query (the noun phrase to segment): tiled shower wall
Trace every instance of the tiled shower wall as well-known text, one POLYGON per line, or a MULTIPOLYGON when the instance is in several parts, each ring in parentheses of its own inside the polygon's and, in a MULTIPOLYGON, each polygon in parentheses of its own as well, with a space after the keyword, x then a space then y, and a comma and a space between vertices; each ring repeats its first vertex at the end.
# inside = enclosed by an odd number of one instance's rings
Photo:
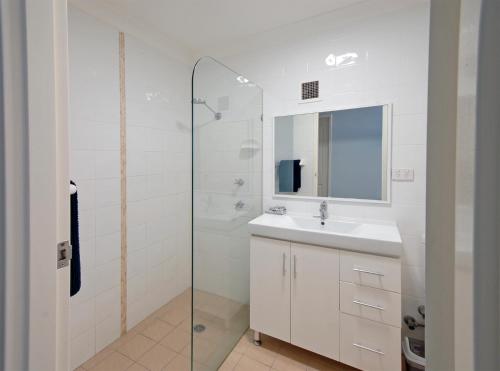
POLYGON ((289 211, 312 214, 318 212, 320 202, 309 199, 287 199, 274 197, 273 185, 274 169, 272 150, 272 124, 275 116, 324 111, 373 105, 393 104, 392 168, 413 168, 415 172, 415 182, 392 182, 392 200, 390 205, 360 203, 330 202, 329 209, 331 215, 396 220, 399 226, 404 244, 403 259, 403 313, 410 313, 418 318, 417 306, 425 302, 424 256, 426 160, 427 88, 429 21, 429 2, 422 3, 403 10, 382 13, 375 6, 371 15, 356 19, 358 9, 354 6, 255 36, 244 43, 246 51, 230 52, 218 58, 264 88, 264 176, 263 180, 264 208, 282 203, 289 211), (319 79, 320 99, 312 103, 300 103, 300 83, 319 79))
POLYGON ((187 288, 190 281, 187 252, 190 248, 189 238, 191 153, 190 90, 191 68, 169 59, 135 38, 127 36, 125 49, 126 63, 127 139, 127 177, 128 293, 127 297, 128 315, 128 329, 136 324, 153 311, 187 288))
MULTIPOLYGON (((189 286, 189 266, 190 152, 190 66, 173 60, 126 34, 125 59, 127 122, 127 232, 128 256, 127 302, 126 309, 129 328, 189 286)), ((119 31, 76 9, 70 7, 69 22, 70 94, 70 176, 78 185, 80 217, 80 245, 82 268, 82 290, 70 300, 71 333, 71 366, 77 366, 120 336, 121 302, 121 275, 120 132, 119 31)))

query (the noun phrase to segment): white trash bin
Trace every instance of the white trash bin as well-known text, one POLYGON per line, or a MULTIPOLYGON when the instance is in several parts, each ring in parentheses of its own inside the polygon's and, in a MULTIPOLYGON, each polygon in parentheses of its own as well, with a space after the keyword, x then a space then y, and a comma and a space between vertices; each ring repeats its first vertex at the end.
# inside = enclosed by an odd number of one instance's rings
POLYGON ((425 345, 424 341, 412 338, 405 337, 402 344, 403 353, 406 361, 407 371, 425 370, 426 361, 425 360, 425 345))

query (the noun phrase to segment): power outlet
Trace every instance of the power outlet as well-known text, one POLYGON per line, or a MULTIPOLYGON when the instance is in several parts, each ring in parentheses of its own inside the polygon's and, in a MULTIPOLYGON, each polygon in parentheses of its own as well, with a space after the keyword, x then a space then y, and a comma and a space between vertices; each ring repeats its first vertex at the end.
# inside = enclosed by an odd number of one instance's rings
POLYGON ((414 170, 412 169, 392 169, 392 180, 395 181, 400 181, 413 182, 414 180, 414 170))

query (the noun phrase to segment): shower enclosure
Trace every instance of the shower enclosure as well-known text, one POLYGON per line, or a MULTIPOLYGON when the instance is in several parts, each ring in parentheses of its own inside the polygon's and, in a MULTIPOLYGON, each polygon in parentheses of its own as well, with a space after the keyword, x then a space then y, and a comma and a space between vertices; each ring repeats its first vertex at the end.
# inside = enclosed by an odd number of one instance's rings
POLYGON ((192 139, 192 352, 192 370, 216 370, 249 327, 249 238, 246 223, 262 213, 262 89, 244 77, 211 58, 206 57, 199 60, 193 69, 192 86, 192 118, 193 122, 192 139))

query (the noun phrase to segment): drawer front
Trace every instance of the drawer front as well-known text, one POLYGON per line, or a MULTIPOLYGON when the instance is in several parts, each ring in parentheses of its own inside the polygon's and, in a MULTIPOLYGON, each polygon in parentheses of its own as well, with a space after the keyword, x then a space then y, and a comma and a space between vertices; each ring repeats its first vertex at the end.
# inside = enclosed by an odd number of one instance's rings
POLYGON ((362 370, 379 371, 401 371, 401 333, 399 328, 387 325, 341 313, 340 352, 340 362, 347 364, 362 370))
POLYGON ((340 308, 342 312, 387 324, 397 327, 401 327, 401 295, 393 292, 367 287, 345 282, 340 282, 340 308))
POLYGON ((396 258, 381 257, 379 256, 342 251, 340 259, 340 280, 346 282, 351 282, 360 285, 372 287, 395 292, 401 294, 401 264, 400 259, 396 258))

